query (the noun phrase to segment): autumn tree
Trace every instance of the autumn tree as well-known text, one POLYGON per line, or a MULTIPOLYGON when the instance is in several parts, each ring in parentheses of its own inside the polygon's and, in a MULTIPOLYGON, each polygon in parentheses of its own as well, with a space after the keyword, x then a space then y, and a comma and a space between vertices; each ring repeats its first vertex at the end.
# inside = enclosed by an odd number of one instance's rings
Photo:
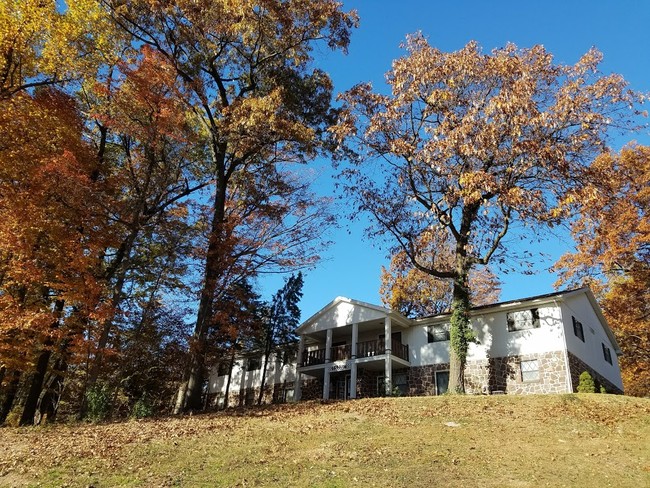
POLYGON ((335 132, 340 141, 348 140, 348 149, 357 153, 342 172, 350 194, 357 202, 357 210, 371 214, 374 222, 368 233, 372 237, 388 236, 406 255, 416 269, 453 283, 450 352, 450 392, 464 392, 464 369, 469 343, 474 340, 469 323, 470 294, 468 276, 471 269, 492 263, 499 265, 515 255, 502 241, 516 222, 523 237, 529 228, 534 233, 543 225, 555 223, 560 216, 557 206, 596 155, 604 149, 609 128, 630 126, 640 96, 629 90, 621 75, 602 75, 597 71, 602 55, 593 48, 573 66, 553 63, 553 57, 541 45, 522 50, 511 44, 485 55, 474 41, 455 53, 444 53, 431 46, 421 34, 407 37, 405 57, 395 60, 386 78, 391 93, 376 93, 370 84, 359 84, 343 95, 344 111, 335 132), (425 233, 435 233, 454 250, 451 265, 432 266, 421 260, 420 237, 425 233))
POLYGON ((81 312, 84 316, 100 318, 106 311, 101 302, 104 286, 93 273, 93 267, 106 247, 111 246, 111 237, 106 228, 98 190, 91 177, 96 167, 91 147, 82 139, 83 124, 77 105, 70 96, 51 88, 41 88, 32 96, 20 93, 2 101, 0 147, 0 254, 2 262, 0 271, 0 366, 29 375, 25 382, 27 392, 20 424, 32 423, 51 356, 65 343, 80 345, 87 330, 73 310, 81 312))
POLYGON ((262 374, 259 397, 257 402, 260 406, 263 399, 269 358, 274 351, 276 355, 284 352, 290 353, 297 340, 295 331, 300 323, 301 314, 298 304, 302 296, 303 277, 301 272, 295 275, 291 275, 285 282, 282 288, 275 293, 271 301, 265 308, 265 312, 262 317, 260 344, 263 353, 262 374))
POLYGON ((115 335, 119 333, 120 316, 131 306, 123 303, 153 283, 158 297, 167 289, 182 290, 179 281, 194 233, 188 198, 209 184, 198 168, 205 155, 197 142, 192 121, 185 107, 175 95, 175 73, 160 62, 158 54, 146 46, 132 54, 140 57, 132 63, 118 62, 115 66, 116 74, 92 85, 82 96, 93 128, 90 137, 97 149, 97 158, 104 172, 109 173, 117 192, 107 207, 107 217, 118 240, 114 248, 106 250, 103 261, 97 264, 97 272, 110 286, 107 300, 114 313, 97 326, 97 334, 92 337, 93 344, 86 384, 86 388, 92 388, 104 367, 104 357, 116 349, 115 335), (168 262, 164 270, 160 268, 158 261, 168 262))
POLYGON ((646 397, 650 392, 650 225, 648 215, 650 204, 650 147, 631 145, 622 149, 620 153, 608 152, 599 156, 590 167, 587 181, 567 197, 566 204, 572 206, 577 215, 571 226, 576 245, 575 251, 564 255, 555 266, 561 273, 559 283, 590 285, 598 294, 608 321, 614 332, 623 352, 620 362, 626 393, 646 397))
POLYGON ((186 375, 178 393, 177 411, 200 408, 201 386, 205 372, 204 356, 207 334, 212 322, 213 304, 218 297, 218 291, 227 289, 233 269, 245 257, 256 267, 273 265, 286 266, 304 264, 315 256, 307 235, 315 236, 322 214, 310 212, 309 201, 300 198, 297 206, 285 207, 282 201, 296 183, 289 180, 288 164, 306 161, 314 156, 332 114, 330 110, 331 82, 325 73, 311 67, 311 53, 315 41, 321 40, 333 49, 346 49, 350 32, 356 21, 355 13, 344 13, 334 0, 304 2, 300 0, 260 2, 245 0, 234 2, 193 1, 153 2, 143 0, 128 2, 105 0, 114 20, 138 44, 150 46, 176 74, 179 96, 196 117, 209 155, 206 164, 214 181, 211 218, 204 264, 204 277, 186 375), (264 228, 258 224, 253 230, 265 240, 247 239, 240 223, 252 225, 258 220, 254 214, 264 214, 264 228), (255 198, 261 198, 254 213, 245 210, 241 219, 240 201, 250 210, 255 198), (229 217, 233 208, 237 218, 229 217))
MULTIPOLYGON (((399 250, 392 256, 388 270, 382 266, 380 279, 381 285, 379 290, 382 303, 408 317, 424 317, 449 312, 452 304, 452 280, 443 280, 413 267, 404 250, 399 250)), ((472 268, 469 273, 470 306, 479 306, 498 302, 501 291, 500 281, 496 275, 490 271, 489 267, 472 268)), ((446 258, 451 260, 454 255, 450 252, 445 252, 446 258)), ((420 256, 420 261, 425 261, 427 256, 420 256)), ((426 251, 429 255, 434 251, 426 251)))
POLYGON ((117 36, 102 8, 97 0, 56 1, 52 0, 0 0, 0 99, 6 99, 25 90, 46 86, 60 86, 66 82, 79 79, 90 72, 94 72, 101 63, 97 60, 111 52, 117 36))

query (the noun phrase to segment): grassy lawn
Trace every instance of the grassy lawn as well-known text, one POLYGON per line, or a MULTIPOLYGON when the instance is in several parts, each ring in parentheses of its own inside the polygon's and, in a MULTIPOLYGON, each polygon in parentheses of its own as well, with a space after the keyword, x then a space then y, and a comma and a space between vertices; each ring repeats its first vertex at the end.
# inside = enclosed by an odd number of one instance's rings
POLYGON ((508 487, 566 486, 587 487, 650 487, 650 400, 607 395, 559 395, 555 396, 432 397, 372 399, 322 404, 313 402, 186 417, 96 425, 81 424, 39 428, 0 428, 0 486, 79 486, 84 487, 141 486, 214 486, 345 487, 349 486, 406 487, 455 486, 508 487))

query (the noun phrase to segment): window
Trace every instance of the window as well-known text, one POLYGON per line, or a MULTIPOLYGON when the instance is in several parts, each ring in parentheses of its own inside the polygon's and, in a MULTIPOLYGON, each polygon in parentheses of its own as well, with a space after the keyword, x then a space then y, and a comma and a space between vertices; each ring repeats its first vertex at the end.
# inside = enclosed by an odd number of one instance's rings
POLYGON ((438 325, 427 326, 427 331, 428 343, 450 341, 450 328, 449 324, 440 324, 438 325))
POLYGON ((509 332, 536 328, 540 328, 540 323, 538 309, 531 309, 507 313, 507 324, 509 332))
POLYGON ((520 364, 521 372, 521 377, 522 381, 526 382, 531 381, 535 381, 539 380, 539 368, 537 360, 522 360, 520 364))
MULTIPOLYGON (((392 377, 392 384, 391 395, 397 395, 397 390, 399 391, 399 395, 406 395, 408 391, 407 374, 405 373, 395 373, 392 377)), ((386 396, 386 389, 385 376, 377 376, 377 390, 376 392, 377 396, 386 396)))
POLYGON ((261 368, 261 361, 257 358, 249 358, 247 364, 247 371, 251 371, 258 370, 261 368))
POLYGON ((585 342, 584 335, 583 326, 581 322, 577 321, 575 317, 572 316, 573 324, 574 335, 579 338, 582 342, 585 342))
POLYGON ((612 363, 611 350, 603 343, 602 342, 602 346, 604 358, 611 366, 612 363))
POLYGON ((436 395, 442 395, 448 391, 449 377, 449 371, 435 371, 435 379, 436 395))
POLYGON ((229 362, 220 362, 218 366, 218 370, 217 372, 218 376, 227 376, 229 373, 229 366, 230 366, 229 362))

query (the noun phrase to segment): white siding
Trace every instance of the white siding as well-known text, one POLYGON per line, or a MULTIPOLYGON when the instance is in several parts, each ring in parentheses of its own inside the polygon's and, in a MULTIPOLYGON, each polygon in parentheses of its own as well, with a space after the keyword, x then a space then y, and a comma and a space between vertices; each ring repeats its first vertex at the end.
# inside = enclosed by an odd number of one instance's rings
POLYGON ((610 341, 600 320, 585 293, 566 298, 562 305, 562 312, 564 317, 565 331, 568 351, 576 356, 604 377, 622 390, 623 388, 618 360, 614 345, 610 341), (572 316, 582 323, 585 342, 576 337, 573 330, 572 316), (612 365, 605 361, 602 348, 603 343, 611 350, 612 365))
MULTIPOLYGON (((471 322, 479 343, 470 345, 468 353, 468 360, 481 360, 486 358, 559 351, 564 349, 564 343, 560 309, 554 305, 537 306, 532 303, 518 308, 514 307, 473 317, 471 322), (509 332, 507 325, 507 313, 512 311, 527 310, 531 308, 538 308, 540 327, 525 330, 509 332)), ((449 362, 449 342, 440 342, 428 343, 427 334, 427 326, 420 325, 411 328, 404 336, 411 351, 411 366, 418 366, 449 362)), ((433 322, 434 323, 444 323, 444 320, 433 322)))
MULTIPOLYGON (((229 393, 230 399, 230 404, 234 404, 233 402, 241 389, 252 388, 257 388, 261 387, 262 368, 251 371, 245 371, 245 366, 244 359, 237 359, 233 367, 232 376, 229 393)), ((283 365, 275 360, 275 355, 272 354, 269 359, 266 375, 265 384, 272 387, 274 384, 294 381, 296 365, 295 360, 287 364, 283 365)), ((227 376, 217 376, 218 369, 214 368, 211 373, 209 380, 209 394, 213 394, 220 393, 225 394, 227 382, 227 376)), ((263 363, 263 358, 260 357, 259 360, 263 363)))

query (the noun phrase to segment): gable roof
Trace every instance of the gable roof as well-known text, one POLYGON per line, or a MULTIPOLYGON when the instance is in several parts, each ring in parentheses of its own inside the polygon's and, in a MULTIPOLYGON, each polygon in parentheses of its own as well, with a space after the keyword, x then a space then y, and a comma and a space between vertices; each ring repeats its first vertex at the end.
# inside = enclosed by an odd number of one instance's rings
POLYGON ((392 309, 345 297, 339 296, 305 321, 296 329, 296 333, 300 334, 329 313, 333 313, 335 309, 339 308, 344 305, 350 305, 358 309, 369 311, 374 318, 385 317, 390 317, 401 324, 410 325, 412 321, 392 309))

